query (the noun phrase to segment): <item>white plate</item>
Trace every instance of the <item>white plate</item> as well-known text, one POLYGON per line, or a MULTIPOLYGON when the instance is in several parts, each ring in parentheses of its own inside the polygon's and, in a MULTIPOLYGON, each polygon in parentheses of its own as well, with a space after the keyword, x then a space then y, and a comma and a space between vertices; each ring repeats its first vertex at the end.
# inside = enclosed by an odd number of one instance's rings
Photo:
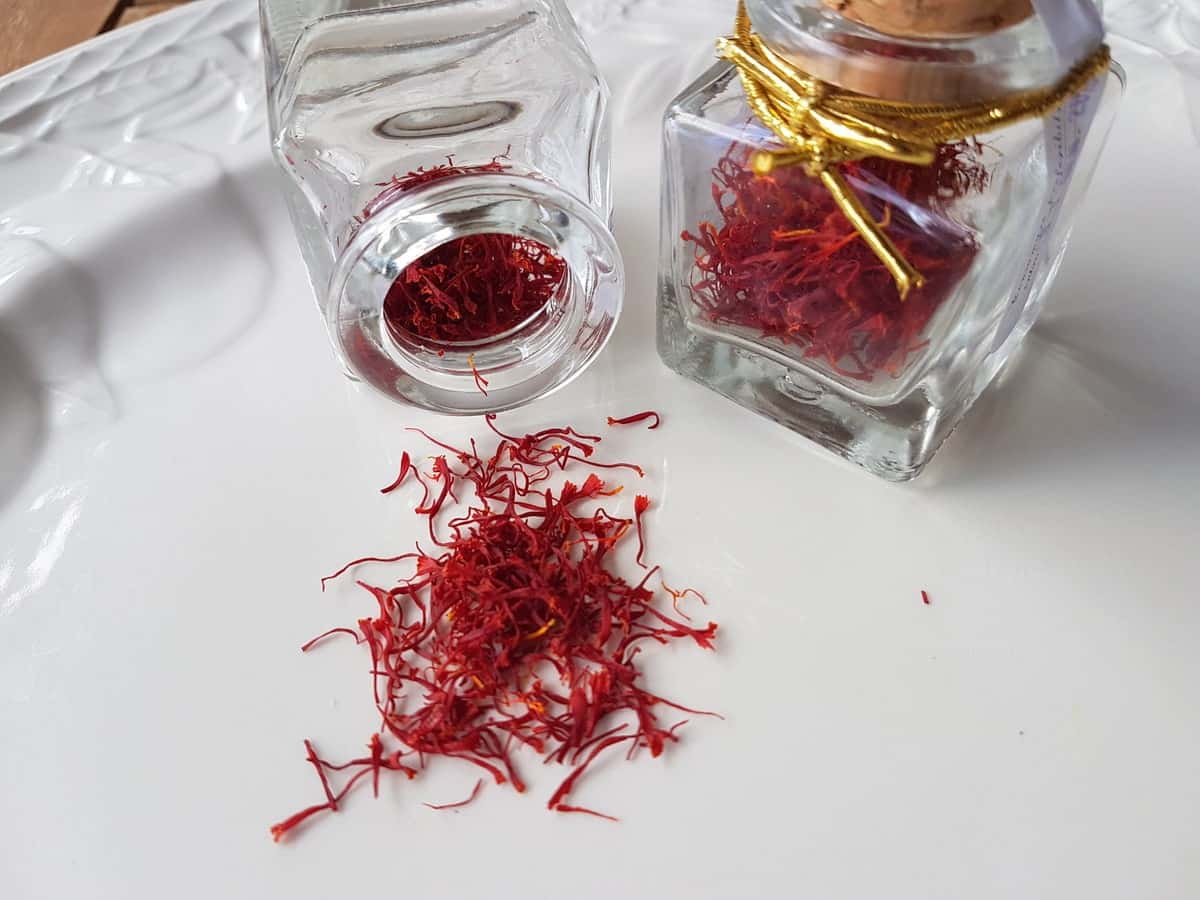
POLYGON ((1198 3, 1108 3, 1131 88, 1048 312, 1006 381, 994 387, 915 487, 889 487, 811 450, 796 437, 667 372, 653 349, 659 111, 707 60, 731 3, 579 3, 615 92, 619 235, 630 269, 627 308, 612 348, 569 390, 507 419, 510 427, 600 423, 605 415, 655 407, 666 414, 662 430, 614 433, 612 453, 650 463, 653 551, 674 579, 704 589, 722 629, 718 654, 682 649, 649 664, 662 691, 726 713, 726 722, 695 721, 664 760, 605 765, 581 785, 578 800, 622 815, 622 825, 548 814, 543 803, 561 773, 528 766, 529 795, 492 788, 461 813, 432 813, 420 804, 464 797, 476 773, 441 764, 413 783, 390 782, 379 802, 362 795, 285 847, 270 842, 267 826, 320 796, 300 743, 310 736, 331 758, 356 754, 374 723, 362 652, 344 643, 301 657, 299 643, 366 608, 355 591, 319 592, 316 578, 352 556, 406 546, 421 533, 409 498, 379 496, 415 423, 454 440, 481 428, 393 407, 341 378, 321 331, 267 153, 252 2, 197 3, 0 80, 0 894, 7 898, 628 897, 1195 898, 1200 892, 1200 652, 1200 362, 1195 230, 1200 214, 1198 3))

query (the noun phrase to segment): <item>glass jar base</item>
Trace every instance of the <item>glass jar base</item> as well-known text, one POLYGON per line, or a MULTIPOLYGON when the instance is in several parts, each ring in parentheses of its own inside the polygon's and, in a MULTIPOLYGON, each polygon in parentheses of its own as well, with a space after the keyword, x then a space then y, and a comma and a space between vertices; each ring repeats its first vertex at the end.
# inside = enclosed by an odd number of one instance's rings
POLYGON ((661 285, 658 353, 670 368, 733 401, 779 423, 842 458, 889 482, 907 482, 920 474, 966 410, 966 403, 955 411, 932 403, 920 386, 898 402, 888 405, 872 406, 850 399, 799 371, 696 330, 689 329, 675 307, 676 302, 669 285, 661 285))

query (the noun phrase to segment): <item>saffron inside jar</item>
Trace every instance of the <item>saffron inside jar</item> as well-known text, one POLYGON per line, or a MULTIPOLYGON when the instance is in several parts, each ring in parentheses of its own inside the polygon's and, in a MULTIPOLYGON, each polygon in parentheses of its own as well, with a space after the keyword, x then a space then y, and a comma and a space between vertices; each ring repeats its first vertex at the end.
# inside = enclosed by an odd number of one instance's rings
MULTIPOLYGON (((439 344, 470 344, 490 340, 509 332, 547 307, 558 295, 568 275, 565 261, 539 241, 505 233, 484 233, 454 239, 431 250, 403 270, 390 287, 384 301, 383 320, 393 337, 423 340, 439 344)), ((356 229, 399 196, 434 183, 472 175, 504 173, 510 169, 503 154, 484 164, 458 166, 450 156, 445 164, 414 170, 376 186, 382 189, 354 220, 356 229)))
POLYGON ((508 234, 482 234, 460 238, 441 245, 411 264, 397 277, 386 295, 383 311, 385 323, 395 337, 414 337, 437 343, 474 343, 492 339, 511 331, 547 307, 560 292, 568 270, 564 261, 543 243, 508 234))
POLYGON ((691 299, 700 316, 713 324, 748 329, 755 338, 764 338, 801 351, 803 358, 817 361, 844 378, 871 383, 881 372, 898 378, 914 355, 926 348, 925 329, 936 312, 951 297, 980 250, 974 232, 948 218, 947 210, 956 201, 986 188, 989 178, 979 141, 969 140, 940 146, 933 166, 920 166, 875 159, 842 165, 843 175, 856 186, 868 210, 926 282, 902 299, 890 273, 843 214, 820 181, 809 176, 802 166, 785 166, 760 176, 749 167, 752 149, 737 143, 714 167, 712 192, 718 221, 701 221, 695 232, 684 231, 681 238, 695 249, 691 299))

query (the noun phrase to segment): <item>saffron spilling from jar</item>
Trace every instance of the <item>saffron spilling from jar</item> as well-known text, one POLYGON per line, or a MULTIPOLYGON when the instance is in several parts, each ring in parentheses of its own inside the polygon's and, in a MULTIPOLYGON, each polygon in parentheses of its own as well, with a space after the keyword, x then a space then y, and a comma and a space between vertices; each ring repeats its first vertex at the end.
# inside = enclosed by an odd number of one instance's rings
MULTIPOLYGON (((705 603, 698 592, 661 586, 671 605, 660 604, 652 581, 661 581, 660 569, 644 564, 643 518, 652 505, 647 495, 636 496, 632 517, 608 512, 622 489, 598 474, 617 470, 643 477, 639 466, 593 459, 600 437, 555 427, 522 436, 503 434, 489 415, 486 420, 498 440, 492 453, 481 455, 474 440, 462 449, 428 438, 439 451, 426 471, 406 452, 396 479, 382 493, 415 487, 420 500, 415 513, 426 518, 432 550, 353 561, 325 582, 365 563, 405 564, 405 574, 387 586, 358 581, 373 607, 353 628, 335 628, 303 646, 304 652, 337 635, 350 636, 369 653, 373 696, 381 721, 363 756, 336 764, 321 757, 306 740, 306 757, 319 777, 324 799, 275 824, 270 831, 277 842, 313 816, 334 811, 356 786, 369 780, 377 796, 381 772, 397 772, 414 779, 433 757, 454 759, 478 768, 494 782, 525 790, 517 765, 517 750, 572 769, 547 800, 550 810, 611 818, 608 814, 567 802, 583 774, 607 750, 623 746, 629 759, 644 750, 658 757, 686 721, 674 714, 711 715, 672 702, 646 687, 640 654, 651 646, 686 641, 711 649, 718 625, 694 626, 679 605, 689 597, 705 603), (633 532, 637 537, 637 557, 626 560, 627 567, 640 566, 641 580, 630 581, 616 571, 618 549, 633 532), (581 481, 559 480, 577 471, 581 481)), ((465 800, 432 807, 458 809, 478 797, 479 783, 465 800)))
MULTIPOLYGON (((406 267, 395 279, 384 300, 383 319, 393 336, 402 340, 414 338, 437 344, 471 344, 498 338, 539 314, 559 295, 567 276, 566 262, 542 242, 506 233, 485 233, 458 238, 437 247, 406 267)), ((457 166, 450 157, 447 163, 427 169, 422 168, 379 185, 383 189, 357 219, 359 225, 398 196, 425 185, 467 175, 501 173, 509 169, 500 155, 486 165, 457 166)))
POLYGON ((691 298, 701 317, 716 325, 747 329, 756 338, 766 338, 800 350, 804 358, 818 361, 845 378, 870 383, 881 371, 897 378, 913 355, 926 347, 925 328, 971 267, 980 247, 973 233, 943 214, 953 202, 985 189, 989 179, 979 141, 969 140, 940 146, 933 166, 919 166, 874 158, 842 165, 843 174, 858 188, 870 213, 882 224, 896 246, 926 281, 902 299, 890 273, 859 235, 820 181, 809 176, 801 166, 782 166, 763 176, 751 171, 750 149, 737 143, 713 169, 712 195, 720 221, 701 221, 695 231, 683 231, 682 239, 695 248, 691 298))

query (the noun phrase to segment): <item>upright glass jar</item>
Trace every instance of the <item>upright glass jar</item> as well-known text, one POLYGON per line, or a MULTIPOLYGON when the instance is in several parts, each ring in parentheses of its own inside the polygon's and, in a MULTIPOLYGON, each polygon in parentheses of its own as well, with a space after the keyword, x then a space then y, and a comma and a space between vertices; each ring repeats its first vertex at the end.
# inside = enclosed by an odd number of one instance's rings
POLYGON ((602 348, 615 326, 623 294, 623 266, 610 230, 609 137, 606 88, 562 0, 260 0, 273 142, 277 161, 287 176, 287 201, 313 288, 338 353, 349 372, 399 401, 442 412, 468 414, 511 408, 560 387, 581 371, 602 348))
MULTIPOLYGON (((1031 328, 1062 258, 1072 221, 1112 119, 1122 87, 1121 71, 1108 63, 1099 14, 1090 0, 953 0, 920 7, 897 0, 746 0, 738 40, 744 46, 751 26, 771 64, 797 74, 810 91, 782 124, 770 128, 757 112, 735 59, 717 64, 681 95, 666 113, 658 351, 673 369, 783 424, 884 478, 903 482, 919 473, 1031 328), (952 135, 953 127, 934 118, 950 111, 1034 108, 1039 98, 1047 108, 1006 125, 931 143, 923 153, 868 121, 878 112, 898 127, 952 135), (818 143, 786 138, 788 126, 806 118, 810 106, 828 111, 818 143), (851 153, 838 141, 846 122, 863 145, 851 153), (873 141, 889 149, 880 157, 861 151, 873 141), (861 223, 846 210, 857 205, 861 223)), ((779 96, 766 75, 768 100, 779 96)))

